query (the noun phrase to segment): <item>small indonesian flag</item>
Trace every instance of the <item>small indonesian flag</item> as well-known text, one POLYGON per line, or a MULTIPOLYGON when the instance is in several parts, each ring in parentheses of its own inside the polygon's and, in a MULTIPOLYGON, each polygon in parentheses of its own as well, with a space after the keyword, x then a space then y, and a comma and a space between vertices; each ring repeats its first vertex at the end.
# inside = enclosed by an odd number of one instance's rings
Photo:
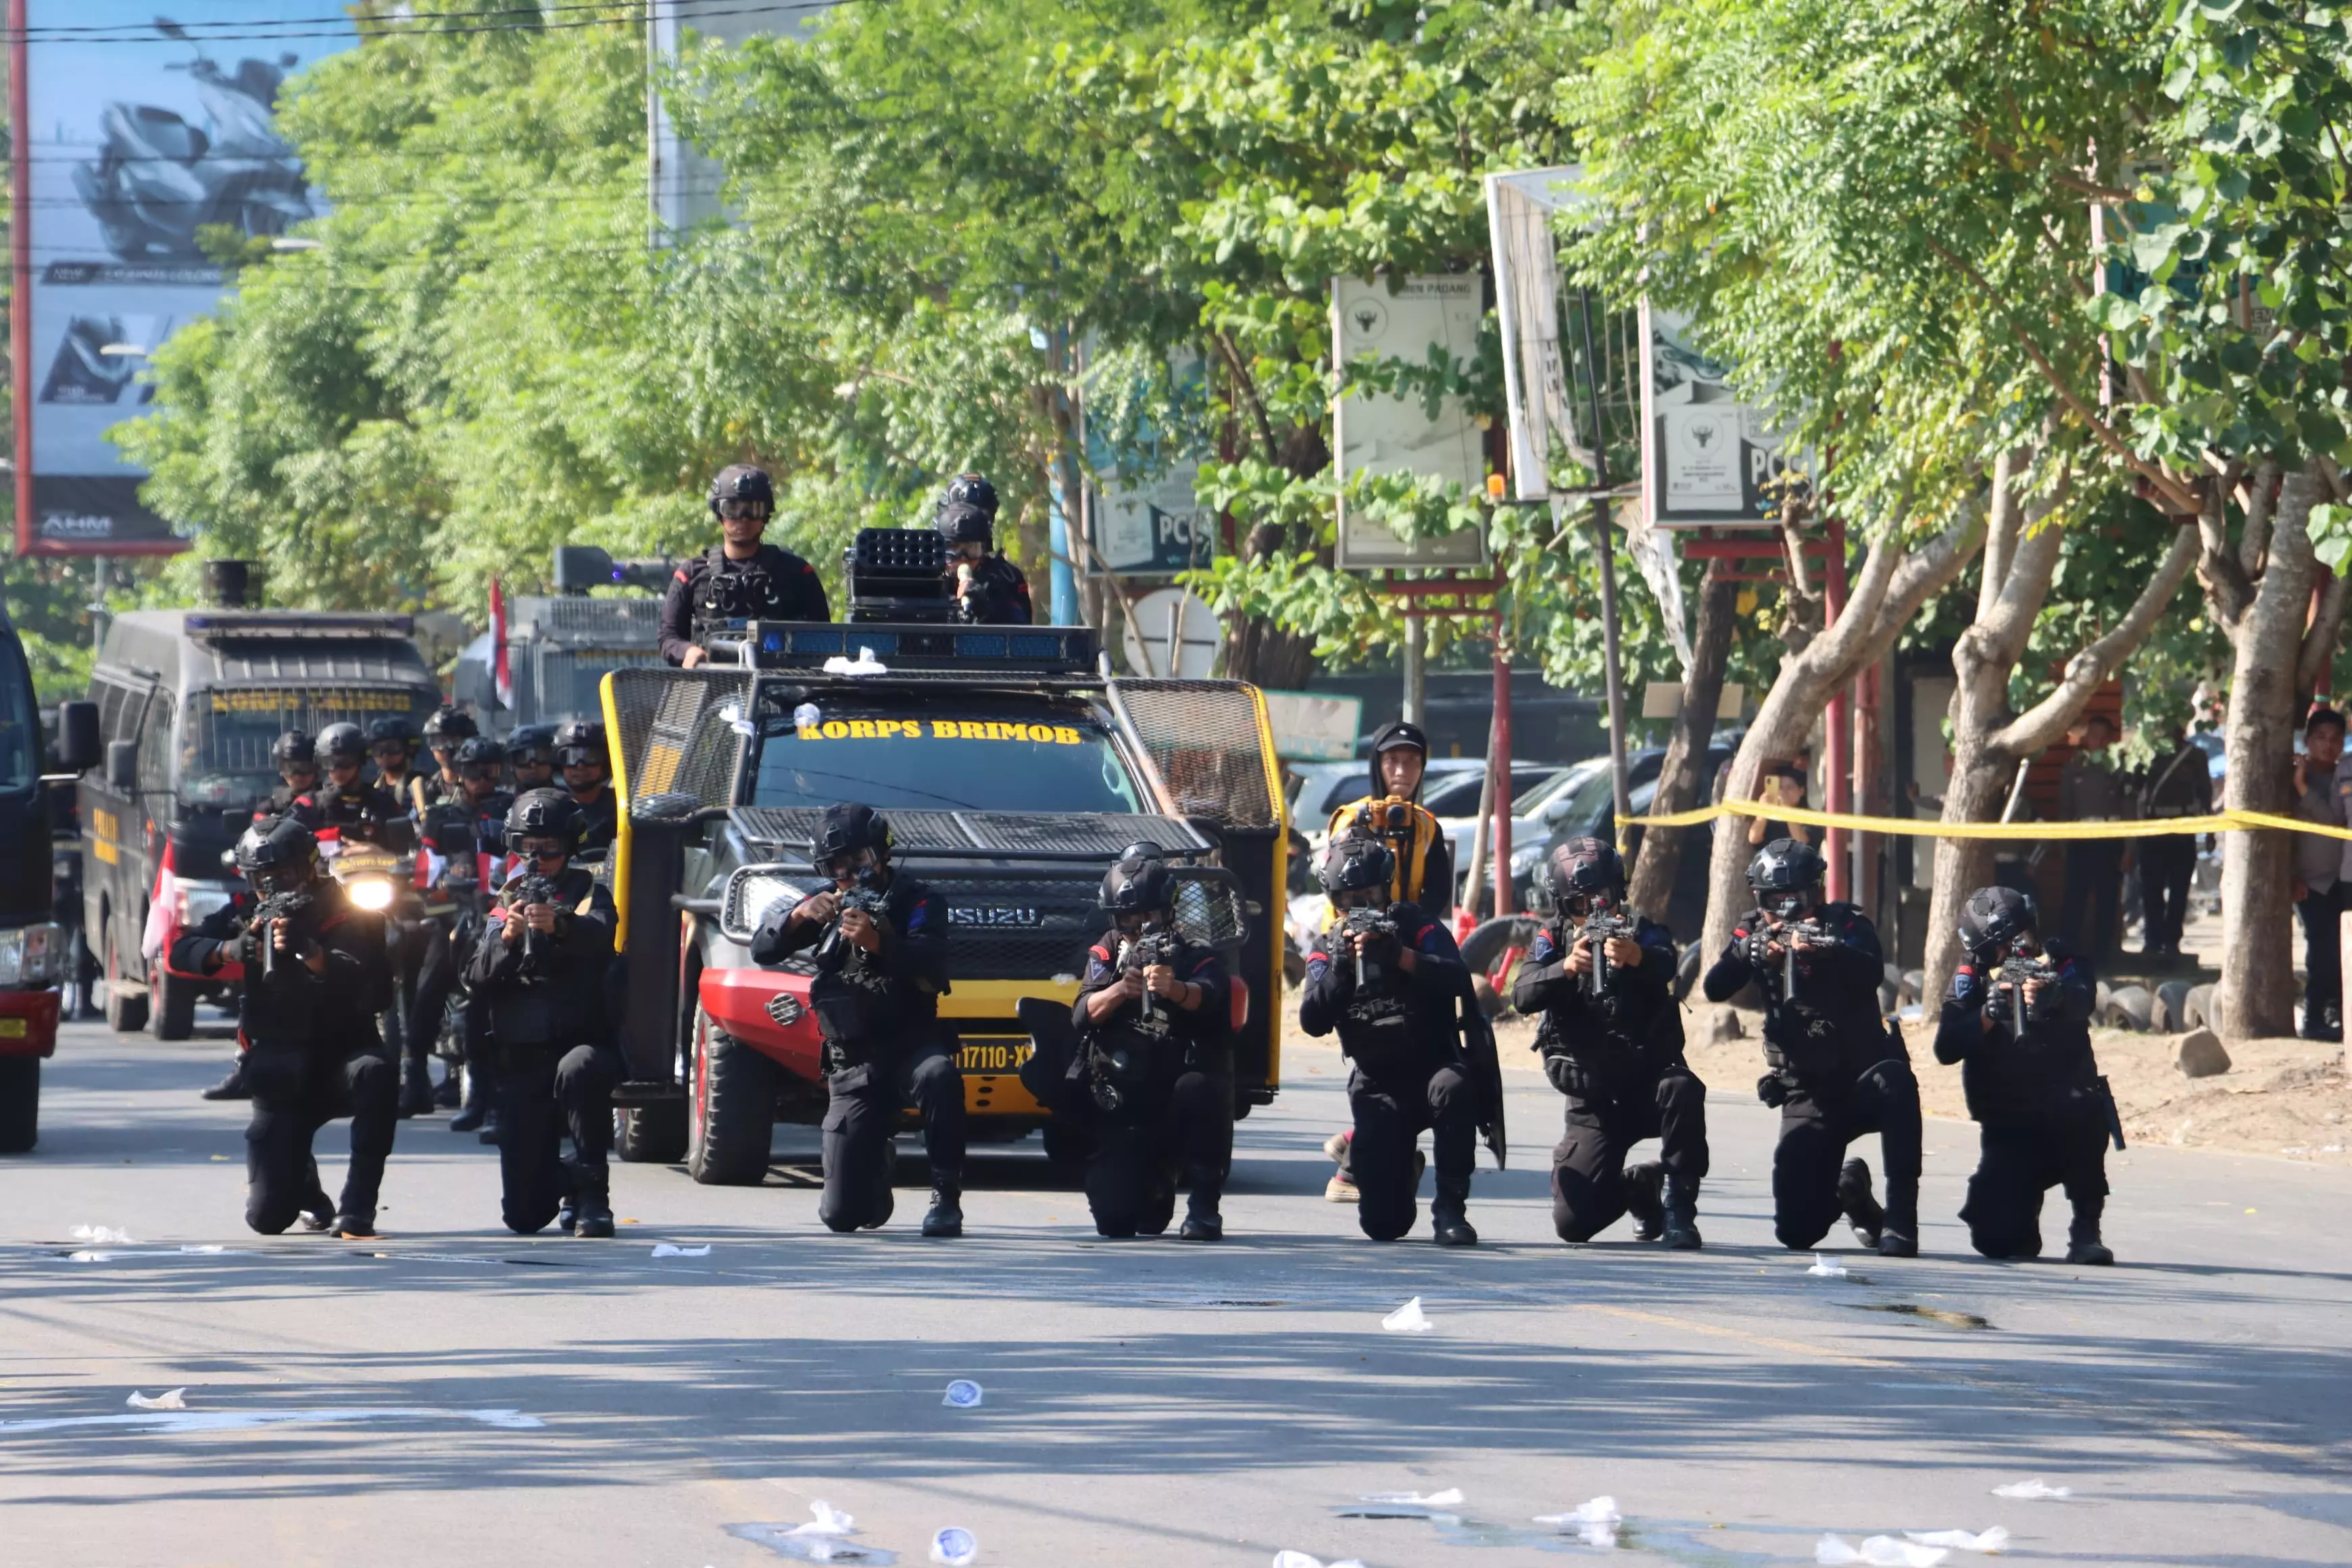
POLYGON ((491 642, 495 695, 501 708, 511 710, 513 707, 513 692, 508 643, 506 605, 499 579, 493 577, 490 585, 488 637, 491 642))
POLYGON ((178 911, 177 882, 173 858, 173 847, 167 838, 142 932, 142 954, 151 964, 160 961, 175 933, 178 911))

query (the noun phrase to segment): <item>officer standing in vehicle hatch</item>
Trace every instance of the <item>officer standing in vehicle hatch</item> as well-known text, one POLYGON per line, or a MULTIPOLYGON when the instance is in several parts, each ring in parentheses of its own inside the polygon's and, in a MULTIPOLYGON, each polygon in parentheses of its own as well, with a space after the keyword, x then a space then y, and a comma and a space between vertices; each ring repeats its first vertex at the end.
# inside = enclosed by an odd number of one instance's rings
POLYGON ((709 658, 698 641, 710 625, 736 618, 824 622, 832 619, 828 601, 814 568, 797 555, 761 541, 775 502, 769 475, 754 466, 734 465, 721 470, 710 483, 709 503, 725 535, 722 542, 677 570, 662 606, 657 647, 667 664, 693 669, 709 658))
POLYGON ((824 1064, 830 1102, 822 1124, 824 1187, 819 1217, 835 1232, 879 1227, 893 1215, 889 1150, 898 1116, 909 1102, 919 1111, 932 1177, 931 1204, 920 1228, 927 1237, 962 1235, 961 1194, 966 1150, 965 1097, 953 1039, 938 1020, 938 998, 948 991, 948 902, 932 889, 891 867, 888 823, 862 803, 827 807, 811 847, 812 865, 835 886, 765 916, 751 945, 753 962, 769 966, 811 948, 817 971, 808 993, 824 1040, 824 1064))
POLYGON ((979 473, 963 473, 951 480, 935 506, 934 529, 947 540, 950 552, 948 571, 959 619, 972 624, 1032 625, 1034 614, 1029 585, 1018 566, 994 548, 993 530, 1000 501, 991 482, 979 473))

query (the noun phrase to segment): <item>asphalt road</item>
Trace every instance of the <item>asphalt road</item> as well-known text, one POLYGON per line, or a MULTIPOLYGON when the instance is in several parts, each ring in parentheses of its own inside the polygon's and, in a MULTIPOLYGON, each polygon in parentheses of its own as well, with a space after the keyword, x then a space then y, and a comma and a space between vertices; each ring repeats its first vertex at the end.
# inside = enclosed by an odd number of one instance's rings
POLYGON ((1559 1111, 1539 1078, 1515 1074, 1513 1169, 1481 1173, 1472 1212, 1487 1242, 1469 1254, 1361 1240, 1349 1209, 1323 1203, 1321 1141, 1344 1112, 1336 1057, 1297 1057, 1281 1102, 1243 1124, 1223 1247, 1102 1242, 1032 1142, 980 1157, 964 1241, 922 1241, 916 1159, 889 1231, 841 1239, 815 1224, 809 1137, 786 1130, 764 1188, 701 1189, 671 1167, 616 1167, 617 1241, 511 1237, 497 1226, 493 1152, 433 1121, 403 1124, 377 1243, 251 1237, 242 1229, 242 1109, 197 1100, 224 1060, 219 1042, 168 1047, 72 1026, 48 1071, 40 1150, 0 1168, 0 1562, 49 1564, 761 1564, 807 1542, 768 1543, 822 1499, 858 1521, 843 1562, 922 1563, 940 1527, 971 1531, 982 1565, 1265 1566, 1281 1548, 1370 1564, 1505 1568, 1574 1556, 1708 1566, 1812 1563, 1821 1536, 2005 1527, 2011 1562, 2329 1566, 2352 1562, 2352 1274, 2347 1173, 2247 1156, 2150 1150, 2115 1162, 2111 1271, 1975 1260, 1953 1215, 1971 1158, 1970 1128, 1930 1123, 1925 1258, 1887 1262, 1844 1248, 1847 1279, 1820 1279, 1770 1241, 1765 1184, 1772 1118, 1730 1092, 1711 1100, 1717 1168, 1703 1199, 1704 1253, 1665 1256, 1623 1238, 1571 1250, 1549 1238, 1543 1156, 1559 1111), (1608 1494, 1627 1519, 1613 1553, 1531 1521, 1608 1494), (1364 1494, 1455 1489, 1465 1500, 1439 1519, 1348 1518, 1364 1494), (1433 1331, 1384 1333, 1381 1316, 1418 1294, 1433 1331), (125 1397, 184 1385, 188 1414, 141 1415, 125 1397), (2074 1491, 2065 1500, 2003 1500, 1992 1489, 2037 1477, 2074 1491), (77 1223, 126 1228, 132 1245, 76 1243, 77 1223), (952 1378, 983 1385, 981 1408, 942 1406, 952 1378), (709 1246, 709 1256, 653 1259, 657 1242, 709 1246))

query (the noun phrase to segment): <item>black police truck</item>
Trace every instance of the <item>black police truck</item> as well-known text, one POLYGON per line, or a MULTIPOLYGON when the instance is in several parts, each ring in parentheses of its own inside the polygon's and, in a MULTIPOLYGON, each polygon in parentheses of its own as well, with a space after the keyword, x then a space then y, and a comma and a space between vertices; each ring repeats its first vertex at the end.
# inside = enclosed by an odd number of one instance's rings
POLYGON ((129 612, 113 618, 89 686, 104 742, 103 765, 82 783, 85 931, 103 973, 104 1009, 110 1025, 125 1032, 151 1026, 161 1039, 186 1038, 198 1000, 230 1001, 239 976, 232 965, 211 976, 178 973, 164 961, 174 935, 229 901, 236 884, 222 858, 279 780, 270 752, 278 734, 290 729, 314 735, 327 724, 404 714, 421 725, 441 703, 439 686, 411 637, 411 617, 397 615, 232 608, 129 612))

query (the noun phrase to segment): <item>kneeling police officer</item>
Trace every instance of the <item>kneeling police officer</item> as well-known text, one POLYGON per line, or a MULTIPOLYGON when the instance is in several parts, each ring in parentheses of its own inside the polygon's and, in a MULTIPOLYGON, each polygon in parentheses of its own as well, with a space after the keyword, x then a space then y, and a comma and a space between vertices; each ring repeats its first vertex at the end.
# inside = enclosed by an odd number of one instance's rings
POLYGON ((376 1015, 391 1001, 392 981, 381 916, 352 906, 334 879, 320 875, 317 841, 299 820, 282 817, 254 824, 239 837, 233 858, 258 901, 238 900, 216 911, 173 942, 170 961, 175 969, 210 974, 232 959, 244 964, 237 1032, 254 1110, 247 1131, 247 1223, 257 1233, 278 1235, 300 1216, 308 1226, 352 1237, 373 1237, 381 1181, 396 1128, 397 1068, 377 1034, 376 1015), (317 1130, 330 1120, 351 1117, 351 1157, 341 1201, 329 1208, 311 1149, 317 1130))
POLYGON ((769 966, 811 948, 817 972, 808 991, 822 1035, 829 1105, 821 1128, 824 1181, 819 1217, 836 1233, 881 1226, 893 1215, 892 1141, 898 1114, 909 1102, 919 1111, 932 1178, 931 1204, 920 1228, 927 1237, 962 1235, 961 1192, 966 1147, 964 1091, 952 1039, 938 1023, 938 997, 949 990, 947 900, 928 886, 892 868, 888 823, 862 803, 827 807, 811 847, 812 864, 835 887, 767 915, 750 948, 754 962, 769 966))
POLYGON ((579 808, 562 790, 539 787, 518 797, 505 818, 505 845, 522 862, 503 886, 466 968, 466 984, 487 1011, 503 1125, 499 1146, 504 1222, 518 1234, 532 1234, 555 1218, 566 1232, 604 1238, 614 1235, 607 1157, 613 1129, 612 1091, 623 1075, 618 1052, 605 1038, 604 976, 612 956, 616 911, 609 892, 586 870, 570 865, 579 829, 579 808), (568 1173, 562 1167, 558 1143, 568 1129, 576 1156, 568 1173))
POLYGON ((1568 1243, 1587 1242, 1630 1210, 1638 1240, 1664 1239, 1670 1249, 1694 1249, 1702 1245, 1695 1216, 1698 1189, 1708 1169, 1704 1086, 1684 1059, 1684 1035, 1672 985, 1677 953, 1666 928, 1624 909, 1625 870, 1614 847, 1597 837, 1580 837, 1558 845, 1541 870, 1558 912, 1534 939, 1517 973, 1512 1002, 1521 1015, 1542 1014, 1535 1043, 1548 1078, 1567 1098, 1564 1136, 1553 1153, 1552 1189, 1555 1230, 1568 1243), (1631 1144, 1654 1137, 1661 1140, 1661 1159, 1627 1168, 1623 1163, 1631 1144))
POLYGON ((1451 935, 1413 903, 1391 899, 1395 858, 1383 843, 1366 837, 1343 837, 1330 844, 1318 874, 1336 914, 1311 956, 1299 1015, 1302 1029, 1312 1037, 1336 1033, 1352 1066, 1349 1091, 1355 1125, 1350 1142, 1361 1229, 1374 1240, 1395 1240, 1411 1229, 1416 1216, 1414 1147, 1421 1130, 1432 1130, 1437 1191, 1431 1211, 1433 1237, 1441 1246, 1473 1246, 1478 1239, 1465 1213, 1472 1182, 1481 1094, 1465 1061, 1455 1010, 1466 986, 1466 972, 1451 935))
POLYGON ((1972 892, 1961 911, 1960 934, 1969 957, 1955 973, 1940 1012, 1934 1053, 1942 1064, 1961 1063, 1969 1114, 1980 1125, 1980 1159, 1961 1213, 1976 1249, 1986 1257, 2030 1258, 2041 1255, 2040 1216, 2047 1189, 2062 1185, 2074 1211, 2065 1261, 2078 1265, 2111 1265, 2115 1255, 2101 1240, 2101 1220, 2108 1187, 2103 1165, 2113 1109, 2088 1037, 2095 987, 2090 963, 2059 943, 2040 943, 2036 906, 2030 897, 2002 886, 1972 892))
POLYGON ((1818 850, 1795 839, 1769 841, 1752 860, 1747 878, 1758 901, 1702 983, 1709 1001, 1725 1002, 1755 982, 1766 994, 1765 1053, 1769 1069, 1759 1082, 1759 1098, 1783 1114, 1773 1173, 1776 1232, 1785 1247, 1805 1250, 1819 1242, 1843 1211, 1861 1244, 1891 1258, 1916 1256, 1922 1123, 1917 1083, 1899 1036, 1891 1036, 1877 1008, 1884 959, 1874 925, 1855 905, 1820 899, 1825 866, 1818 850), (1872 1192, 1869 1167, 1860 1159, 1839 1160, 1854 1138, 1879 1132, 1888 1187, 1883 1210, 1872 1192))
POLYGON ((1104 877, 1098 902, 1114 925, 1089 951, 1087 969, 1072 1010, 1080 1044, 1055 1113, 1090 1134, 1085 1190, 1098 1232, 1110 1237, 1162 1233, 1172 1216, 1175 1184, 1180 1178, 1191 1189, 1181 1239, 1213 1242, 1223 1236, 1219 1205, 1234 1131, 1229 984, 1216 952, 1185 940, 1174 920, 1176 879, 1155 844, 1132 845, 1104 877))

